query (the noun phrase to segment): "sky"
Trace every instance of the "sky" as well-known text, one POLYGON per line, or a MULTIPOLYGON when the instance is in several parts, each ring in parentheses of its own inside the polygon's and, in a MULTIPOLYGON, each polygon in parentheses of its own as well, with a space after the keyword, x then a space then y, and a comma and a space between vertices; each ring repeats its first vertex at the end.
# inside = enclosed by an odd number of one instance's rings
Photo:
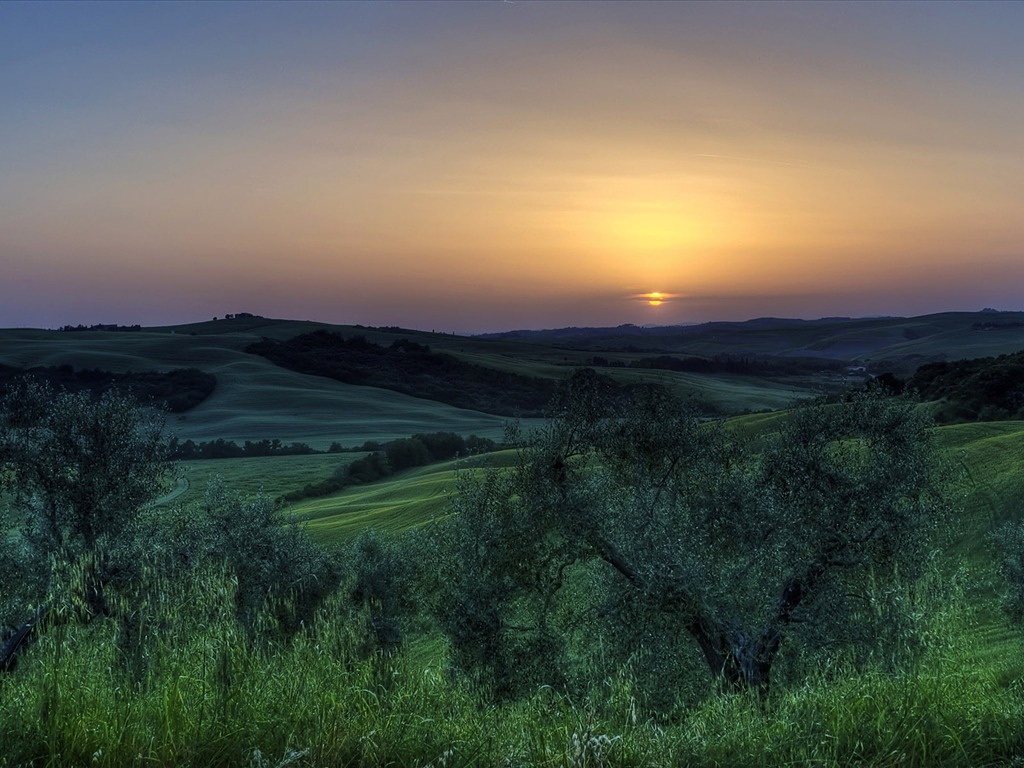
POLYGON ((163 324, 197 321, 241 311, 267 316, 469 333, 523 328, 685 323, 760 317, 912 315, 951 310, 1024 309, 1024 3, 494 2, 185 3, 0 2, 0 327, 52 327, 82 323, 163 324))

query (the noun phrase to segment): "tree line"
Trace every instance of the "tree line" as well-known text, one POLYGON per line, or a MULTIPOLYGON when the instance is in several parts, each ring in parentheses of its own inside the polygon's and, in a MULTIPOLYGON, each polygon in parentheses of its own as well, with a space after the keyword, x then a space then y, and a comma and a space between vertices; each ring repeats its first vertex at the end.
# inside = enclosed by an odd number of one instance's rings
POLYGON ((1000 356, 927 363, 919 366, 914 374, 905 380, 890 373, 883 374, 877 378, 875 385, 892 393, 913 392, 923 401, 939 403, 933 415, 937 422, 944 423, 1014 419, 1024 419, 1024 351, 1000 356))
POLYGON ((133 398, 142 405, 164 408, 174 413, 180 413, 190 410, 208 398, 214 391, 217 381, 214 375, 195 368, 177 369, 164 372, 150 371, 118 373, 99 369, 75 369, 72 365, 40 366, 25 369, 0 365, 0 393, 27 377, 47 384, 55 389, 62 389, 69 392, 86 392, 97 398, 104 392, 113 389, 133 398))
MULTIPOLYGON (((317 454, 323 453, 302 442, 283 443, 280 439, 264 439, 256 441, 246 440, 240 445, 234 441, 221 438, 210 441, 179 440, 176 436, 172 436, 168 443, 168 458, 175 460, 200 460, 317 454)), ((337 449, 330 452, 340 452, 344 449, 336 442, 337 449)))

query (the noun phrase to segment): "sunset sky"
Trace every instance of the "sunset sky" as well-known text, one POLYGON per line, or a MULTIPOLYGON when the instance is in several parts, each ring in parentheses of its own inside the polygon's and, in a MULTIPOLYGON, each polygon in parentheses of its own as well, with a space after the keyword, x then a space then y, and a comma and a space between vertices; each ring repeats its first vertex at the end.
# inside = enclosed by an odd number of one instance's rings
POLYGON ((466 332, 575 325, 665 324, 763 316, 908 315, 947 310, 1024 309, 1024 3, 569 3, 496 1, 474 3, 0 3, 0 327, 108 322, 154 324, 196 321, 240 310, 278 317, 466 332))

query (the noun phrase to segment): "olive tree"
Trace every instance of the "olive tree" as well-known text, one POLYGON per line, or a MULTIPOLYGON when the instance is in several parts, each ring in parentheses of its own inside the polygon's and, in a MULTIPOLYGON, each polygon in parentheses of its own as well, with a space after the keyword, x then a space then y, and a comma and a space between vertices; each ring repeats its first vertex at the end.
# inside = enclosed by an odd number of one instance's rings
POLYGON ((236 588, 235 599, 238 619, 246 628, 255 629, 261 616, 274 616, 278 629, 290 634, 310 619, 321 602, 337 585, 339 575, 335 566, 320 547, 311 540, 304 526, 288 518, 272 500, 261 493, 248 499, 228 489, 222 477, 214 477, 206 491, 202 509, 189 510, 201 524, 188 549, 200 551, 196 561, 222 561, 230 568, 236 588))
POLYGON ((111 391, 94 400, 86 393, 54 392, 49 386, 28 381, 11 388, 0 403, 0 492, 5 500, 6 530, 17 534, 6 536, 4 555, 9 573, 21 573, 9 583, 34 586, 36 593, 47 590, 51 569, 85 567, 90 571, 87 599, 98 607, 102 585, 120 568, 131 567, 130 543, 136 534, 136 523, 145 505, 159 494, 170 471, 160 419, 140 410, 132 399, 111 391))
POLYGON ((845 403, 801 407, 777 419, 772 430, 744 437, 722 424, 702 423, 662 390, 641 390, 628 401, 609 397, 597 376, 577 375, 559 414, 521 448, 515 466, 466 479, 455 502, 458 514, 441 538, 452 553, 444 578, 452 589, 443 617, 458 658, 466 667, 484 671, 500 691, 513 694, 520 685, 562 682, 572 655, 567 650, 574 628, 593 627, 593 617, 656 628, 657 640, 686 637, 713 678, 726 689, 767 688, 773 665, 786 642, 816 645, 870 643, 896 614, 877 610, 885 586, 913 582, 928 561, 930 541, 949 508, 926 420, 907 402, 875 396, 856 397, 845 403))

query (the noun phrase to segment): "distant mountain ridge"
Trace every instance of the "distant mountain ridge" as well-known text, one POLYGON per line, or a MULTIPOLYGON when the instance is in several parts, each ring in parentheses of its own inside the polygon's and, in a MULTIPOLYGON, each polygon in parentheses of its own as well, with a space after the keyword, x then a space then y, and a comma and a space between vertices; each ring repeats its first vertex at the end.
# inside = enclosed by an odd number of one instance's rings
POLYGON ((888 320, 904 320, 908 318, 888 316, 857 318, 842 316, 833 316, 814 319, 788 318, 766 316, 740 321, 712 321, 666 325, 638 325, 630 323, 613 326, 572 326, 548 329, 518 329, 507 331, 473 334, 474 338, 488 339, 539 338, 566 338, 611 335, 649 335, 660 336, 699 332, 716 329, 750 329, 783 328, 790 326, 822 325, 865 321, 888 320))
POLYGON ((1024 349, 1024 312, 1001 312, 988 309, 976 312, 950 312, 911 317, 827 317, 811 320, 791 318, 764 317, 741 321, 716 321, 692 325, 645 327, 630 325, 602 328, 566 328, 542 330, 522 330, 484 334, 473 338, 522 342, 605 352, 701 355, 711 357, 722 354, 820 358, 845 361, 909 373, 922 363, 1010 353, 1024 349))

